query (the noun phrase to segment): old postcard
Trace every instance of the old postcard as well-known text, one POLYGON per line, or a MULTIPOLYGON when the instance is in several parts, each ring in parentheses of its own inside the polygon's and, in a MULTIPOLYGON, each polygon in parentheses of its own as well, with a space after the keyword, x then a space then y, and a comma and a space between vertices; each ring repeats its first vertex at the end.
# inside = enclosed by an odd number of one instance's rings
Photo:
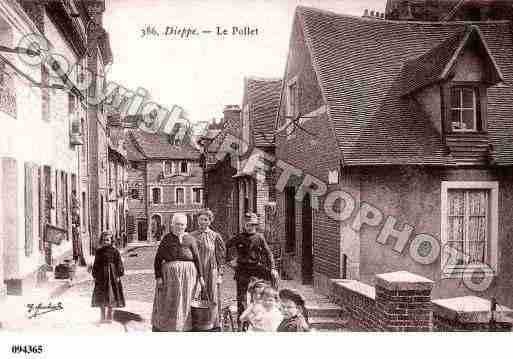
POLYGON ((31 335, 158 335, 154 332, 197 332, 250 338, 260 332, 304 332, 317 337, 336 331, 341 338, 355 332, 511 332, 513 324, 513 40, 513 2, 501 0, 269 0, 265 1, 191 0, 1 0, 0 5, 0 324, 2 333, 18 335, 6 351, 14 357, 48 355, 44 340, 23 340, 31 335))

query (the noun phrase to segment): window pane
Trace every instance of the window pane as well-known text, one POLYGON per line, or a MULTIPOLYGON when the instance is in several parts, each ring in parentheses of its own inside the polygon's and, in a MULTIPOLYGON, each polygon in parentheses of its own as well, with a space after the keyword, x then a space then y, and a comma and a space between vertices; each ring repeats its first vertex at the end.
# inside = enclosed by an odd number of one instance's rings
POLYGON ((450 215, 456 215, 463 216, 464 214, 464 191, 462 190, 449 190, 448 192, 449 214, 450 215))
POLYGON ((474 89, 462 89, 463 97, 463 108, 472 109, 474 108, 474 89))
POLYGON ((463 253, 464 253, 463 242, 448 242, 448 246, 452 248, 453 250, 449 252, 451 256, 449 264, 453 265, 460 265, 465 264, 464 256, 463 253))
POLYGON ((461 107, 460 95, 461 90, 456 88, 452 88, 454 89, 451 89, 451 108, 459 108, 461 107))
POLYGON ((451 113, 451 120, 452 130, 459 130, 461 129, 460 116, 461 112, 458 110, 452 110, 451 113))
POLYGON ((449 226, 448 233, 448 240, 451 241, 460 241, 463 245, 463 236, 464 234, 463 229, 464 221, 463 217, 450 217, 448 222, 449 226))
POLYGON ((177 189, 176 190, 176 202, 179 203, 184 203, 184 189, 180 188, 179 188, 177 189))
POLYGON ((484 216, 487 214, 488 198, 488 192, 486 191, 473 190, 469 192, 469 216, 484 216))
POLYGON ((462 121, 463 129, 470 130, 475 130, 474 119, 474 114, 475 114, 474 110, 464 110, 463 113, 463 117, 462 121))

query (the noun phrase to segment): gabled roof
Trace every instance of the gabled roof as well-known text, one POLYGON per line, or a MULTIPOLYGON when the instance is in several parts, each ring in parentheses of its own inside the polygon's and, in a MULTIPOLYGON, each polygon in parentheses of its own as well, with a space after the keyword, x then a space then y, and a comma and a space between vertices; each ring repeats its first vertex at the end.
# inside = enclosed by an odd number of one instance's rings
POLYGON ((489 66, 488 80, 490 84, 496 84, 505 80, 478 27, 474 25, 466 26, 465 31, 460 31, 425 54, 416 59, 407 62, 404 67, 401 77, 403 81, 403 94, 408 94, 423 88, 434 83, 448 80, 450 76, 451 71, 457 60, 467 45, 473 40, 477 41, 479 46, 482 50, 489 66))
POLYGON ((198 160, 201 153, 188 143, 184 143, 180 145, 175 145, 170 143, 168 135, 156 134, 152 134, 139 130, 128 130, 129 134, 131 137, 134 146, 127 148, 127 153, 130 160, 137 160, 143 157, 143 159, 183 159, 198 160))
POLYGON ((207 151, 210 153, 216 153, 219 149, 225 138, 229 135, 233 136, 236 138, 241 138, 240 119, 236 118, 231 118, 224 124, 224 128, 214 137, 212 141, 208 146, 207 151))
MULTIPOLYGON (((469 23, 462 22, 446 23, 407 22, 365 19, 299 6, 296 11, 296 22, 302 27, 305 39, 341 152, 344 165, 385 164, 421 164, 442 165, 452 162, 439 134, 422 108, 413 101, 402 96, 403 68, 408 61, 414 61, 450 39, 457 43, 456 36, 465 32, 469 23)), ((497 164, 513 164, 513 113, 513 88, 505 86, 495 86, 488 89, 488 130, 490 141, 498 153, 497 164)), ((513 81, 513 48, 511 23, 504 21, 475 23, 506 83, 513 81)))
POLYGON ((250 121, 253 123, 253 135, 255 146, 261 146, 263 147, 274 146, 274 123, 279 106, 282 81, 281 79, 248 77, 245 80, 245 87, 246 101, 250 103, 249 114, 250 121))

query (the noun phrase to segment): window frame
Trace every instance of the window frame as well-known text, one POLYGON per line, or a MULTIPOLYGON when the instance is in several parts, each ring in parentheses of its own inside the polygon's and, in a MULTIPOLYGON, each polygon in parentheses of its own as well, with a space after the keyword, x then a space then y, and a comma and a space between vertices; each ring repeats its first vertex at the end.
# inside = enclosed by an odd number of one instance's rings
POLYGON ((152 186, 150 192, 151 190, 151 203, 154 204, 162 204, 164 203, 163 198, 163 192, 162 187, 158 186, 152 186), (154 191, 156 188, 159 192, 159 202, 155 202, 154 191))
POLYGON ((443 123, 444 133, 448 135, 456 135, 467 134, 465 135, 483 134, 487 134, 487 88, 485 84, 477 82, 459 82, 456 81, 450 82, 441 85, 443 117, 443 123), (453 130, 452 121, 452 89, 463 88, 473 89, 475 98, 475 107, 476 109, 474 117, 475 126, 475 130, 453 130))
POLYGON ((184 176, 188 176, 190 172, 190 168, 189 161, 185 160, 180 160, 179 163, 178 169, 179 175, 184 176), (185 172, 182 171, 182 166, 183 162, 184 164, 185 162, 187 171, 185 172))
POLYGON ((201 187, 192 187, 191 190, 191 194, 192 204, 200 205, 203 204, 203 193, 204 189, 201 187), (200 192, 200 200, 198 203, 195 199, 195 195, 194 190, 199 190, 200 192))
POLYGON ((474 86, 455 85, 451 87, 451 91, 450 95, 451 99, 450 105, 450 113, 451 111, 450 122, 451 132, 458 133, 472 133, 479 132, 478 122, 480 117, 479 112, 479 93, 478 89, 474 86), (452 114, 453 111, 458 111, 459 115, 459 124, 461 125, 463 122, 463 116, 464 112, 469 110, 473 110, 473 128, 469 129, 456 129, 453 127, 452 114), (472 90, 473 104, 472 108, 463 107, 463 96, 464 90, 472 90), (453 99, 452 94, 454 90, 458 91, 459 97, 458 101, 459 103, 459 107, 453 107, 452 105, 453 99))
POLYGON ((250 107, 249 103, 246 103, 243 108, 242 113, 242 127, 241 125, 242 133, 242 138, 243 142, 247 145, 249 145, 250 139, 250 107))
POLYGON ((499 185, 499 181, 442 181, 441 186, 441 225, 440 229, 441 237, 441 260, 440 265, 442 278, 471 278, 472 271, 466 269, 482 269, 486 276, 496 276, 498 272, 498 207, 499 185), (448 209, 449 211, 448 195, 449 191, 454 189, 465 190, 489 190, 488 231, 488 237, 486 245, 489 250, 489 255, 488 262, 483 265, 457 265, 445 266, 449 258, 449 253, 445 250, 448 245, 448 209), (490 267, 494 272, 490 272, 490 267))
POLYGON ((139 189, 137 188, 134 188, 130 189, 130 199, 135 200, 140 200, 139 191, 139 189), (135 192, 136 196, 134 196, 134 192, 135 192))
POLYGON ((186 194, 185 187, 175 187, 174 192, 175 197, 174 199, 175 205, 186 205, 186 194), (178 197, 177 192, 179 189, 183 190, 183 202, 178 202, 178 197))
MULTIPOLYGON (((285 123, 288 123, 290 121, 294 121, 295 117, 299 114, 299 98, 298 77, 296 76, 289 80, 286 87, 286 119, 285 123), (294 97, 291 96, 292 91, 291 90, 292 86, 294 89, 294 97), (292 106, 292 97, 295 101, 292 106)), ((295 125, 289 124, 286 128, 286 132, 287 138, 294 137, 294 129, 295 125)))

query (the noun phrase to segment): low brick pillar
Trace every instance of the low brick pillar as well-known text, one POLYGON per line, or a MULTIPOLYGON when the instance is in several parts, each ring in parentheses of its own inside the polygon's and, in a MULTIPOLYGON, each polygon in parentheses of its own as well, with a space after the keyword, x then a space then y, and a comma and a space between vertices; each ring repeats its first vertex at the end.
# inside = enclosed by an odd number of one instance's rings
POLYGON ((353 331, 380 331, 384 328, 381 327, 380 320, 377 316, 375 298, 375 288, 364 283, 354 280, 349 280, 331 279, 331 287, 330 299, 342 308, 348 322, 348 327, 353 331))
POLYGON ((432 316, 431 293, 434 282, 428 279, 405 271, 396 272, 376 275, 375 287, 376 289, 376 313, 380 321, 380 326, 386 331, 431 331, 432 327, 432 316))
POLYGON ((513 315, 513 310, 503 306, 498 306, 492 316, 490 300, 473 296, 462 297, 434 300, 433 303, 433 322, 434 330, 439 331, 512 331, 512 320, 509 316, 513 315))

